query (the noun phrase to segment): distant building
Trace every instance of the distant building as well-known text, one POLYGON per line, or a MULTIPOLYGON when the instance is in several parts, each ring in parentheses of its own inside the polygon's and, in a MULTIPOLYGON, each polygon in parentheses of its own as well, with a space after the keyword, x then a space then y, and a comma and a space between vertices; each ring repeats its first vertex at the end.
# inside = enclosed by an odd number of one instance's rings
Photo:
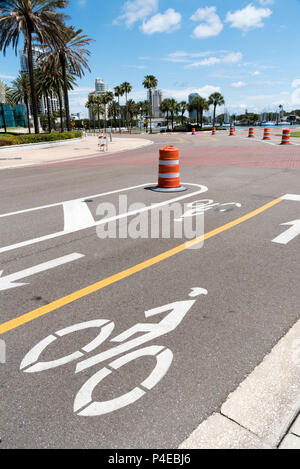
POLYGON ((108 84, 104 83, 104 80, 101 78, 96 78, 95 83, 95 91, 100 91, 104 92, 108 91, 108 84))
MULTIPOLYGON (((191 104, 194 98, 199 97, 201 96, 197 93, 193 93, 188 96, 188 100, 189 104, 191 104)), ((189 112, 189 118, 192 119, 197 119, 197 111, 195 110, 191 112, 189 112)))
MULTIPOLYGON (((28 59, 27 52, 21 49, 19 53, 20 57, 20 67, 21 65, 20 72, 29 74, 28 59)), ((36 46, 32 46, 33 62, 33 67, 35 70, 38 66, 39 57, 43 51, 40 47, 36 46)), ((51 114, 59 111, 59 99, 54 95, 49 96, 50 112, 51 114)), ((47 98, 44 97, 39 100, 38 105, 38 110, 39 114, 47 114, 48 108, 47 98)), ((32 106, 30 106, 31 112, 32 114, 32 106)), ((64 99, 63 104, 64 106, 64 99)))
POLYGON ((70 117, 71 117, 71 120, 80 120, 81 118, 81 113, 72 113, 70 117))
POLYGON ((4 82, 0 80, 0 103, 4 104, 6 103, 6 99, 5 84, 4 82))

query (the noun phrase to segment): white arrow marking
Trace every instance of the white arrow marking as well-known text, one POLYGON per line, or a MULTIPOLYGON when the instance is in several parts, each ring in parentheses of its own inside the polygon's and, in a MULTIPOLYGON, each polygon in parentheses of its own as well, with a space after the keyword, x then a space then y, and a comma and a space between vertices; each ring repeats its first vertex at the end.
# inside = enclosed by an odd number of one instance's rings
POLYGON ((78 253, 73 253, 38 265, 18 272, 5 277, 1 277, 3 271, 0 271, 0 291, 6 290, 14 288, 28 284, 24 283, 13 283, 17 281, 36 274, 59 266, 79 259, 85 256, 78 253))
POLYGON ((274 239, 272 242, 285 245, 287 244, 299 235, 300 235, 300 219, 281 224, 281 226, 292 226, 292 227, 274 239))

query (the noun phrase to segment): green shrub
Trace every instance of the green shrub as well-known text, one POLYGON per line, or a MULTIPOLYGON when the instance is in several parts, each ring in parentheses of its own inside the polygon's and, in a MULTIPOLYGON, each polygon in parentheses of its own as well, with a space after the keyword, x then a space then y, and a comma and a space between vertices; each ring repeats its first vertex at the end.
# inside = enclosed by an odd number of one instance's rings
POLYGON ((55 141, 71 139, 76 138, 80 138, 82 134, 80 131, 71 131, 62 133, 54 132, 50 134, 6 134, 0 136, 0 146, 12 145, 16 145, 36 143, 51 142, 55 141))

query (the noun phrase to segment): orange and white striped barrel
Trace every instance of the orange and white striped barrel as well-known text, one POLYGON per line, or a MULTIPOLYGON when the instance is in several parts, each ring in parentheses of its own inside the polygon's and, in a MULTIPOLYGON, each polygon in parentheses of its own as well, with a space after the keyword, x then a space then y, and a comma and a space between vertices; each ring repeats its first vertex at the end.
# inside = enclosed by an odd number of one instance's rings
POLYGON ((270 128, 266 128, 265 127, 264 132, 263 140, 271 140, 271 133, 270 128))
POLYGON ((132 133, 132 129, 130 129, 130 135, 132 135, 133 131, 132 133))
POLYGON ((159 171, 158 187, 170 189, 173 188, 180 188, 180 177, 179 154, 179 150, 174 147, 173 145, 169 145, 160 150, 159 171))
POLYGON ((255 136, 254 132, 254 128, 252 127, 250 128, 249 129, 249 133, 248 137, 250 138, 254 138, 255 136))
POLYGON ((114 128, 113 130, 113 134, 117 133, 116 132, 114 128))
POLYGON ((233 136, 235 135, 235 127, 234 126, 230 126, 230 134, 228 135, 233 136))
POLYGON ((107 136, 102 136, 102 135, 98 137, 98 145, 99 151, 101 151, 105 152, 107 149, 107 136))
POLYGON ((283 129, 282 140, 281 144, 284 145, 289 145, 290 143, 290 135, 291 133, 290 129, 283 129))
POLYGON ((188 189, 182 185, 181 187, 180 178, 179 150, 172 145, 168 145, 161 149, 159 153, 159 164, 158 187, 152 187, 151 190, 159 192, 176 192, 185 191, 188 189))
POLYGON ((120 132, 121 136, 123 134, 123 130, 121 128, 120 132))
POLYGON ((216 127, 213 127, 212 131, 212 135, 216 135, 217 134, 216 129, 216 127))
POLYGON ((192 135, 196 135, 196 130, 194 127, 192 130, 192 135))

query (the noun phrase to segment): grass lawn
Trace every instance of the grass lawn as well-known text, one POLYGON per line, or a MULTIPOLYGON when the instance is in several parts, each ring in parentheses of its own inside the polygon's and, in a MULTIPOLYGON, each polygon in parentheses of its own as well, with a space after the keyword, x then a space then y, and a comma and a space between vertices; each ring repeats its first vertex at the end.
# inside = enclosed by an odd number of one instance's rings
POLYGON ((61 133, 57 132, 54 132, 50 134, 27 134, 9 133, 3 134, 5 133, 0 133, 0 147, 3 146, 34 143, 51 142, 55 141, 71 139, 76 138, 81 138, 81 131, 71 131, 69 132, 65 132, 61 133))

